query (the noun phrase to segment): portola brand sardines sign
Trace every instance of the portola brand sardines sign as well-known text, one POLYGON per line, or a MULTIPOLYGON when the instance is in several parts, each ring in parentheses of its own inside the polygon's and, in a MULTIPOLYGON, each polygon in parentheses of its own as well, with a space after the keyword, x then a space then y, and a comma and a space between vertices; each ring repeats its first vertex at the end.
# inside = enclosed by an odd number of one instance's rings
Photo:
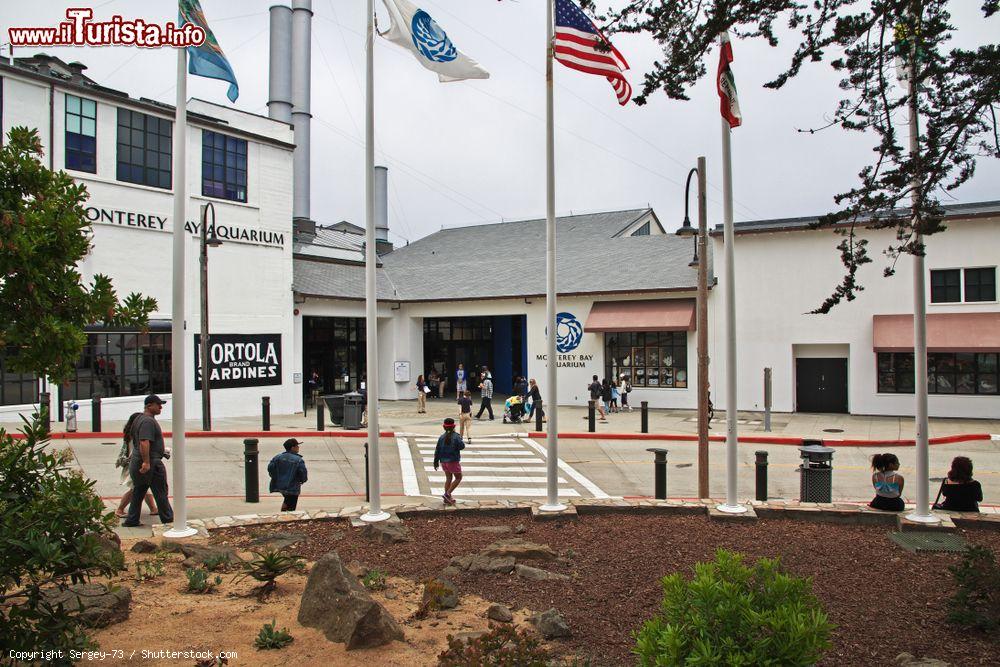
MULTIPOLYGON (((281 334, 211 334, 209 341, 209 356, 210 388, 217 389, 277 385, 282 384, 281 373, 281 334)), ((194 337, 195 351, 195 390, 201 390, 201 336, 197 333, 194 337)))

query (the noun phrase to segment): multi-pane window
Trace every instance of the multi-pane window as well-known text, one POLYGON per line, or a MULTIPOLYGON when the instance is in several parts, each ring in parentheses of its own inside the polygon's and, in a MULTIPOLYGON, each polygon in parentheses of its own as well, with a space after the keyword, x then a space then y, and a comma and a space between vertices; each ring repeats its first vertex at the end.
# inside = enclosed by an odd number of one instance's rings
POLYGON ((110 332, 87 333, 87 340, 76 366, 73 377, 63 386, 62 395, 64 400, 74 399, 85 400, 95 396, 108 397, 140 395, 171 392, 171 333, 110 332))
POLYGON ((996 301, 996 269, 992 267, 986 268, 965 269, 964 284, 965 296, 964 300, 967 302, 989 302, 996 301))
POLYGON ((632 233, 631 236, 646 236, 650 235, 650 222, 648 221, 641 226, 632 233))
POLYGON ((167 189, 171 188, 172 150, 172 121, 126 109, 118 108, 117 145, 117 180, 167 189))
POLYGON ((647 387, 685 388, 688 384, 687 365, 687 331, 669 332, 609 333, 605 334, 605 355, 606 375, 608 379, 619 379, 622 375, 629 376, 632 386, 647 387))
POLYGON ((10 368, 10 360, 16 352, 16 348, 10 347, 6 351, 0 348, 0 405, 15 405, 35 403, 38 399, 38 378, 31 374, 14 371, 10 368))
POLYGON ((246 202, 247 198, 247 141, 209 131, 203 131, 203 152, 202 167, 203 195, 235 201, 246 202))
POLYGON ((95 101, 66 94, 65 99, 65 165, 67 169, 96 173, 96 105, 95 101))
POLYGON ((947 269, 931 270, 931 303, 988 302, 996 301, 996 267, 986 267, 984 268, 947 269))
MULTIPOLYGON (((928 353, 928 392, 934 394, 977 394, 998 395, 998 353, 928 353)), ((914 353, 877 353, 878 373, 878 393, 914 393, 914 353)))

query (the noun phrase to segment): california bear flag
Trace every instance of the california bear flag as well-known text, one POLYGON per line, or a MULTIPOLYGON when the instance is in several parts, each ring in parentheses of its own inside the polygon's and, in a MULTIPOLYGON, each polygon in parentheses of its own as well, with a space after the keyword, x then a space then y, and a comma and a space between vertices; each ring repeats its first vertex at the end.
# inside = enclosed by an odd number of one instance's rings
POLYGON ((489 78, 489 73, 475 61, 458 50, 445 32, 426 11, 418 8, 407 0, 383 0, 389 13, 391 22, 389 30, 378 33, 384 38, 410 51, 424 67, 437 73, 441 82, 489 78))

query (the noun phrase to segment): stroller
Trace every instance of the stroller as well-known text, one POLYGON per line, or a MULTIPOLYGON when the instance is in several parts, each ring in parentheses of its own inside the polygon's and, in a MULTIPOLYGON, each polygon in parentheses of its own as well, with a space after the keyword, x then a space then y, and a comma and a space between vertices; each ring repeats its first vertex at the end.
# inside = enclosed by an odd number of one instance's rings
POLYGON ((524 398, 519 395, 512 395, 505 402, 503 419, 503 423, 522 423, 525 413, 524 398))

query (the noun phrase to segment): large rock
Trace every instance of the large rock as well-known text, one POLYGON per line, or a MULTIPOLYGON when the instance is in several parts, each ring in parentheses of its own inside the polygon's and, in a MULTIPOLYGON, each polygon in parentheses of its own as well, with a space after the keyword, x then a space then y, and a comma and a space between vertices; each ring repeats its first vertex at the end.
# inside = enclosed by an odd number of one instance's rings
POLYGON ((894 661, 902 667, 950 667, 951 663, 932 658, 918 658, 909 653, 903 653, 899 654, 894 661))
POLYGON ((525 579, 537 581, 550 580, 568 580, 571 578, 562 574, 550 572, 545 570, 521 564, 515 565, 515 574, 525 579))
POLYGON ((161 550, 174 553, 181 553, 187 558, 181 563, 184 568, 194 568, 205 565, 207 560, 213 560, 223 556, 228 559, 228 563, 237 564, 243 560, 232 547, 190 543, 166 540, 161 543, 161 550))
POLYGON ((518 561, 523 560, 555 560, 558 554, 547 545, 540 545, 521 538, 510 538, 497 541, 481 550, 480 555, 493 558, 500 558, 511 557, 518 561))
POLYGON ((306 534, 299 532, 275 532, 257 537, 250 542, 251 546, 256 549, 284 549, 306 540, 306 534))
POLYGON ((545 639, 550 639, 570 636, 571 632, 569 627, 562 615, 554 608, 550 608, 549 610, 532 616, 530 620, 545 639))
POLYGON ((508 607, 502 604, 495 603, 490 605, 487 611, 487 619, 494 620, 499 622, 508 623, 514 619, 512 613, 508 607))
POLYGON ((369 523, 362 529, 362 533, 367 537, 373 541, 384 544, 392 544, 412 541, 408 530, 403 524, 383 522, 369 523))
POLYGON ((478 553, 453 557, 449 562, 449 568, 454 568, 458 570, 473 573, 482 573, 480 572, 509 574, 515 569, 515 559, 509 556, 505 557, 491 557, 478 553))
POLYGON ((131 589, 126 586, 118 586, 112 590, 102 584, 86 583, 69 586, 61 590, 57 588, 45 589, 42 593, 45 600, 54 607, 61 603, 67 615, 78 616, 86 627, 100 628, 127 620, 129 616, 130 605, 132 597, 131 589))
POLYGON ((321 629, 328 640, 345 643, 347 649, 377 647, 403 638, 403 632, 393 618, 381 605, 374 601, 358 579, 344 568, 336 552, 330 552, 317 561, 310 572, 298 612, 298 621, 301 625, 321 629))
POLYGON ((457 587, 450 580, 439 578, 434 578, 425 583, 424 588, 422 602, 430 608, 443 609, 452 609, 458 606, 459 596, 457 587), (433 596, 437 600, 430 600, 433 596), (428 605, 429 602, 433 602, 433 604, 428 605))
POLYGON ((153 553, 158 550, 158 546, 153 542, 149 540, 139 540, 129 549, 134 553, 153 553))

